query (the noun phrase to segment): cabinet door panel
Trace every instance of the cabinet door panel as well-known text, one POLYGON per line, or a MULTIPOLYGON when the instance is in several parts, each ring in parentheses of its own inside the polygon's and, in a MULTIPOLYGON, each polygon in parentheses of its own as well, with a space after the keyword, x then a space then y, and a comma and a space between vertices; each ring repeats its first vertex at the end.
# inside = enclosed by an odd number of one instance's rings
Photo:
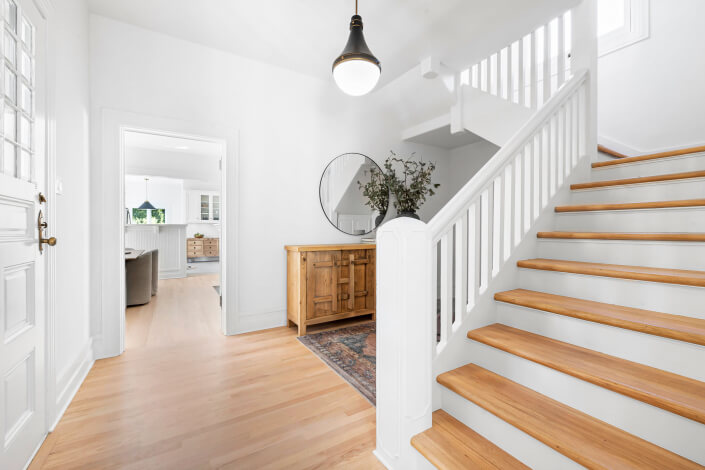
POLYGON ((370 309, 374 309, 374 257, 373 250, 347 250, 342 252, 341 259, 340 273, 341 281, 339 291, 339 295, 341 299, 341 311, 347 312, 370 309))
POLYGON ((311 252, 306 254, 307 310, 307 319, 312 319, 339 313, 339 305, 337 292, 338 282, 338 269, 337 265, 340 259, 340 252, 336 251, 328 252, 311 252))

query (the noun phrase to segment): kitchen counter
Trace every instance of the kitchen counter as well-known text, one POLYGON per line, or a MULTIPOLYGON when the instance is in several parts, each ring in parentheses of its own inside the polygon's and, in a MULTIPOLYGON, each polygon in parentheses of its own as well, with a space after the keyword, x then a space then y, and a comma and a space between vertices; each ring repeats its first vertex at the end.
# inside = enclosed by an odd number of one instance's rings
POLYGON ((125 247, 141 250, 159 249, 159 279, 186 278, 187 263, 186 256, 186 224, 130 224, 125 226, 125 247))

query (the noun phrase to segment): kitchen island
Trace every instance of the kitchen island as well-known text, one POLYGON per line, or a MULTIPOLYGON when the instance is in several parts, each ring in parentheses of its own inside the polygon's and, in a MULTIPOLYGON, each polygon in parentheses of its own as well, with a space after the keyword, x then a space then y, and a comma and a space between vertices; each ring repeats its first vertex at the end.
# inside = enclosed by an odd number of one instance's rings
POLYGON ((141 250, 159 249, 159 279, 185 278, 187 270, 186 247, 186 224, 127 224, 125 228, 125 247, 141 250))

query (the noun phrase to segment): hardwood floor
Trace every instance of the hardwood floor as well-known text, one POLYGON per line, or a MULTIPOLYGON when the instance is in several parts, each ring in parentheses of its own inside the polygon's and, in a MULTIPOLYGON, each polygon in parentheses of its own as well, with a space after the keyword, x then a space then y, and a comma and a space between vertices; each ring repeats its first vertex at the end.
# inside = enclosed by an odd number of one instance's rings
POLYGON ((280 328, 227 338, 220 333, 218 298, 211 285, 217 284, 217 276, 198 276, 185 279, 161 281, 159 294, 146 306, 127 309, 126 352, 119 357, 97 361, 54 433, 50 434, 32 463, 30 469, 292 469, 337 468, 368 469, 383 468, 373 455, 375 435, 375 409, 358 393, 296 340, 295 328, 280 328))

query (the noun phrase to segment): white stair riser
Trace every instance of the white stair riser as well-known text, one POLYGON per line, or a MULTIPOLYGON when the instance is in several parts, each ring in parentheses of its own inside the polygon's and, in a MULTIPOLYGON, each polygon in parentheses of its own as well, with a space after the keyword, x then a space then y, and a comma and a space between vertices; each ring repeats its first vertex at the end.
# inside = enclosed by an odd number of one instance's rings
POLYGON ((705 199, 705 178, 694 178, 692 179, 678 180, 663 182, 646 183, 609 187, 574 190, 571 193, 571 204, 612 203, 626 203, 695 199, 705 199))
MULTIPOLYGON (((623 395, 614 392, 555 370, 485 345, 473 342, 477 352, 473 356, 474 362, 483 367, 542 394, 653 443, 702 464, 705 463, 705 426, 699 423, 623 395)), ((540 465, 536 468, 546 468, 540 465)))
POLYGON ((487 411, 442 386, 442 395, 443 409, 451 415, 519 460, 532 468, 544 470, 576 470, 584 468, 551 448, 509 424, 487 411))
POLYGON ((666 242, 644 241, 602 240, 544 239, 539 239, 537 257, 543 258, 640 266, 693 270, 705 270, 705 242, 666 242))
POLYGON ((521 268, 519 272, 519 288, 612 304, 698 318, 705 319, 705 288, 653 282, 641 281, 549 271, 521 268))
POLYGON ((635 162, 596 168, 592 169, 592 181, 598 181, 649 176, 677 173, 690 171, 705 170, 705 153, 700 153, 673 157, 635 162))
POLYGON ((705 207, 692 207, 689 208, 649 209, 558 213, 556 219, 555 230, 562 231, 609 232, 705 232, 705 207))
POLYGON ((695 379, 705 382, 705 346, 680 341, 579 319, 504 303, 498 302, 498 322, 512 327, 613 356, 621 358, 695 379))

